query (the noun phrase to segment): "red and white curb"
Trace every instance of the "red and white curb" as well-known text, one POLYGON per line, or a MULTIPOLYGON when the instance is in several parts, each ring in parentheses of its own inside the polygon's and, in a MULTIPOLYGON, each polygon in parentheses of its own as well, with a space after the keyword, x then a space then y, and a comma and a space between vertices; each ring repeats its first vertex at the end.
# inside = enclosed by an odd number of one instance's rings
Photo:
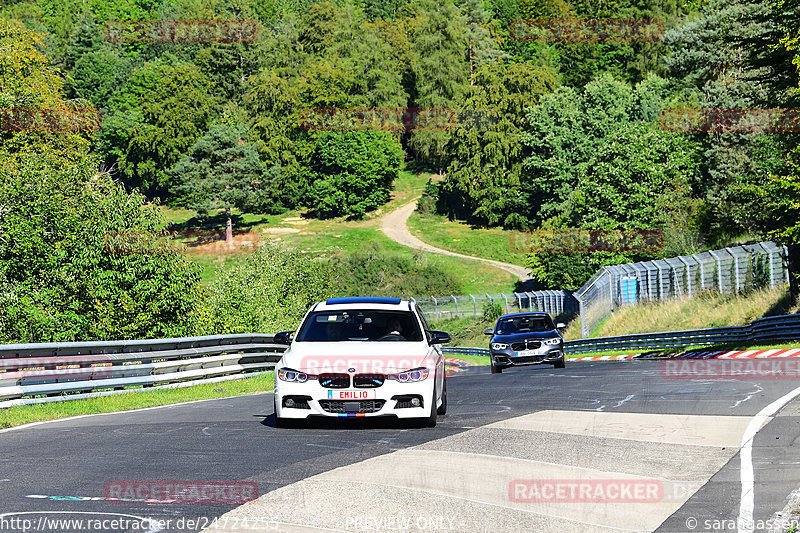
POLYGON ((680 358, 726 359, 757 359, 777 357, 785 358, 786 357, 800 357, 800 348, 793 348, 789 349, 768 349, 740 351, 712 351, 702 352, 695 354, 686 354, 686 356, 680 358))
POLYGON ((446 373, 456 373, 461 371, 467 367, 474 366, 470 363, 459 359, 453 358, 445 358, 445 367, 446 373))
POLYGON ((596 361, 619 360, 627 360, 636 357, 642 354, 625 354, 627 355, 605 356, 591 356, 571 358, 566 359, 568 362, 577 361, 596 361))
MULTIPOLYGON (((752 359, 800 357, 800 348, 791 348, 787 349, 760 349, 740 351, 696 350, 675 356, 670 358, 687 359, 752 359)), ((567 361, 597 361, 620 360, 630 360, 638 357, 643 354, 626 354, 628 355, 605 356, 593 356, 570 358, 567 361)))

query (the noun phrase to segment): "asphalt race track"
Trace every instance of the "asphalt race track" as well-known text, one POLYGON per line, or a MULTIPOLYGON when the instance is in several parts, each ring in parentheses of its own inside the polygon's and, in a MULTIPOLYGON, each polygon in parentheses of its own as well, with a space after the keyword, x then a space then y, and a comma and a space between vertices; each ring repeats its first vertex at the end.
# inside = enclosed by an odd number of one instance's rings
POLYGON ((508 370, 497 376, 477 367, 448 378, 449 413, 433 428, 398 427, 392 422, 316 424, 291 430, 274 428, 271 393, 52 422, 0 432, 0 531, 200 531, 303 531, 613 532, 628 531, 693 532, 788 531, 775 517, 791 515, 800 482, 800 400, 788 401, 800 381, 767 375, 735 379, 703 374, 700 379, 678 379, 664 372, 664 361, 576 362, 561 370, 541 367, 508 370), (220 479, 257 487, 260 498, 247 504, 169 502, 157 497, 147 501, 106 501, 108 487, 152 480, 176 484, 220 479), (751 445, 740 451, 744 437, 758 430, 751 445))

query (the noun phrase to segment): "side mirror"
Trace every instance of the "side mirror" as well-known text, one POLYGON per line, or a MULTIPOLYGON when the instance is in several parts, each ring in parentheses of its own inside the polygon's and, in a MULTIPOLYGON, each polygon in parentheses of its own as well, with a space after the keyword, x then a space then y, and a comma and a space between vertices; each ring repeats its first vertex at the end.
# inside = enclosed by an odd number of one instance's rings
POLYGON ((556 328, 558 329, 562 329, 566 328, 566 324, 560 322, 556 324, 556 328))
POLYGON ((273 343, 276 344, 288 345, 292 343, 290 337, 293 331, 285 331, 281 332, 275 334, 273 338, 273 343))
POLYGON ((491 328, 487 328, 487 329, 483 331, 484 335, 493 335, 493 329, 491 328))
POLYGON ((430 344, 443 344, 451 342, 451 338, 449 334, 445 332, 439 331, 434 331, 430 331, 431 337, 430 344))

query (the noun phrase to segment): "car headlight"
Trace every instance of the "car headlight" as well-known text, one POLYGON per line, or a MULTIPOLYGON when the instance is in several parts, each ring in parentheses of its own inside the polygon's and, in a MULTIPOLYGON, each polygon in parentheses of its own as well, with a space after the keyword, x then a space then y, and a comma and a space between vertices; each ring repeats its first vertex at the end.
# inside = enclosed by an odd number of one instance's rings
POLYGON ((291 369, 287 368, 282 368, 278 370, 278 376, 280 380, 290 382, 305 383, 308 379, 312 379, 316 377, 308 374, 291 369))
POLYGON ((509 345, 505 343, 492 343, 490 347, 494 350, 502 350, 506 349, 510 346, 509 345))
POLYGON ((560 338, 553 338, 543 341, 543 344, 546 345, 553 346, 558 345, 562 342, 560 338))
POLYGON ((402 383, 418 382, 426 380, 429 375, 429 370, 425 368, 418 368, 395 374, 390 374, 387 379, 392 379, 402 383))

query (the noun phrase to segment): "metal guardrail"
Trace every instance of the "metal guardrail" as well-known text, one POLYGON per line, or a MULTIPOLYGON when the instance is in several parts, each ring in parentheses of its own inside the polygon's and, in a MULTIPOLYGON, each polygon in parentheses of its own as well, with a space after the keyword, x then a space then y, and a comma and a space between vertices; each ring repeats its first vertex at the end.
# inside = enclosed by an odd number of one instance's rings
MULTIPOLYGON (((286 347, 272 343, 273 335, 253 334, 238 334, 198 337, 145 340, 0 345, 0 408, 33 403, 41 403, 132 392, 131 387, 164 388, 222 381, 270 371, 286 347)), ((564 342, 565 353, 581 353, 633 349, 656 349, 745 342, 754 343, 800 341, 800 313, 759 319, 745 326, 639 334, 569 341, 564 342)), ((488 357, 489 349, 473 347, 443 347, 443 352, 449 355, 462 354, 488 357)))
MULTIPOLYGON (((565 341, 564 346, 565 353, 570 354, 608 351, 615 350, 681 348, 691 346, 737 343, 754 343, 800 341, 800 313, 759 319, 746 326, 727 327, 692 330, 637 334, 565 341)), ((489 356, 489 350, 484 348, 462 347, 447 347, 442 350, 449 354, 461 354, 481 356, 489 356)))
POLYGON ((166 339, 0 345, 0 408, 33 403, 41 403, 86 397, 131 392, 133 387, 157 388, 178 386, 186 381, 192 384, 221 381, 272 370, 286 346, 272 344, 273 335, 253 334, 236 334, 166 339))

